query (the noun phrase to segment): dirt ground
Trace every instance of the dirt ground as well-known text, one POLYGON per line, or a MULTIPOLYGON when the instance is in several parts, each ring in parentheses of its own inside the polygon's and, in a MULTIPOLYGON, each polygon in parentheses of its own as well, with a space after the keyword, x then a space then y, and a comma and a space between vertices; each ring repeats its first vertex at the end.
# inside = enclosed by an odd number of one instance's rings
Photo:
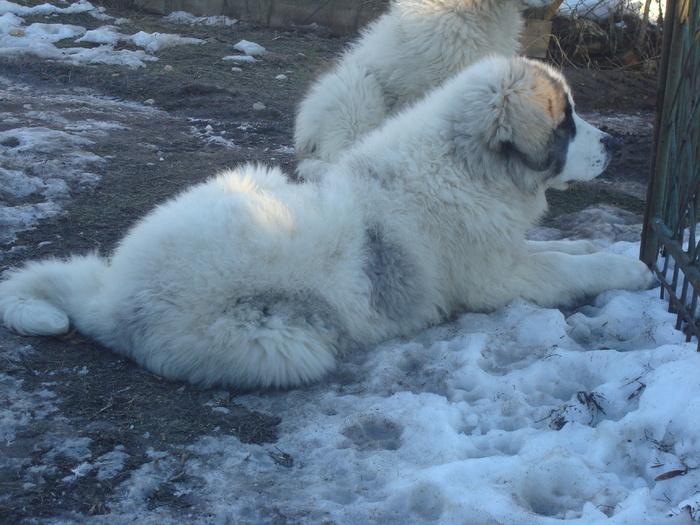
MULTIPOLYGON (((129 120, 129 130, 114 130, 90 150, 109 161, 95 168, 101 182, 91 188, 74 187, 65 213, 44 222, 37 229, 21 233, 12 246, 19 247, 0 262, 0 271, 30 259, 96 250, 107 254, 130 225, 157 203, 224 168, 251 161, 276 163, 293 173, 292 134, 294 110, 309 81, 330 64, 349 39, 333 38, 320 29, 277 30, 241 25, 225 28, 174 26, 153 15, 109 10, 110 15, 131 19, 121 32, 155 31, 205 39, 207 44, 175 47, 158 54, 160 60, 140 69, 107 66, 79 67, 28 58, 0 58, 0 75, 43 92, 64 93, 90 92, 140 104, 150 99, 161 112, 142 119, 133 115, 113 116, 129 120), (262 44, 270 53, 260 62, 235 73, 220 58, 235 53, 232 46, 242 39, 262 44), (207 124, 237 145, 231 149, 208 143, 191 133, 193 127, 205 134, 207 124), (264 103, 264 110, 253 110, 254 103, 264 103), (274 79, 284 73, 287 80, 274 79)), ((24 391, 38 391, 50 381, 58 409, 35 424, 21 429, 12 443, 2 449, 8 460, 0 464, 0 523, 28 523, 75 511, 86 516, 108 513, 113 489, 133 470, 152 460, 146 450, 167 447, 175 453, 201 435, 218 432, 236 435, 244 442, 274 444, 278 419, 272 414, 253 413, 236 404, 236 392, 209 391, 161 379, 74 333, 62 338, 25 339, 0 328, 0 371, 22 382, 24 391), (129 454, 129 464, 117 478, 104 483, 89 475, 68 485, 62 481, 73 464, 66 461, 64 467, 39 478, 30 474, 31 466, 40 465, 55 439, 90 437, 93 458, 121 444, 129 454), (229 411, 202 412, 205 402, 224 407, 229 411), (29 346, 34 350, 7 356, 7 350, 29 346)), ((558 215, 579 210, 600 201, 640 213, 644 209, 639 189, 646 182, 652 130, 642 132, 634 130, 623 133, 613 164, 597 183, 552 196, 552 211, 546 222, 555 226, 558 215)), ((601 115, 634 114, 649 121, 652 117, 656 79, 634 71, 567 70, 580 112, 601 115)), ((153 497, 153 507, 184 504, 163 489, 153 497)), ((103 25, 88 15, 75 15, 63 21, 93 28, 103 25)), ((20 113, 20 106, 3 108, 20 113)), ((0 132, 11 126, 0 122, 0 132)))

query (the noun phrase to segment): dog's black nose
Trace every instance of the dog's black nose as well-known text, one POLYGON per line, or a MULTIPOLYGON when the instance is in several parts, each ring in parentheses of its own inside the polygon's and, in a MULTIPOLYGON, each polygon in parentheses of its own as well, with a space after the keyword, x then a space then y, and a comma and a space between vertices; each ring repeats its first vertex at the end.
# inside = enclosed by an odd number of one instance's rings
POLYGON ((618 149, 620 144, 618 139, 616 139, 609 134, 605 134, 601 141, 604 147, 607 152, 611 153, 618 149))

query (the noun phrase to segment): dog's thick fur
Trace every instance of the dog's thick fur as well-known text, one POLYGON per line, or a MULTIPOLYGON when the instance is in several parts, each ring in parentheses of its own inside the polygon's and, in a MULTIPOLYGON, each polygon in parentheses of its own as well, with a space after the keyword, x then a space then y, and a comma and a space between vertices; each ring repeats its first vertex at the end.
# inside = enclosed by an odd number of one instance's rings
POLYGON ((576 117, 565 82, 556 71, 528 60, 499 58, 478 63, 387 124, 347 153, 335 168, 340 172, 316 185, 289 184, 280 170, 249 166, 221 174, 157 208, 129 232, 109 261, 94 255, 30 263, 24 269, 12 271, 0 286, 0 311, 8 328, 31 335, 66 333, 71 320, 79 330, 163 376, 201 384, 246 387, 290 386, 314 380, 333 367, 337 355, 346 348, 368 346, 390 337, 419 330, 457 311, 489 311, 520 297, 546 307, 567 305, 609 289, 640 289, 649 286, 653 277, 642 262, 610 253, 594 253, 589 242, 526 242, 525 233, 546 210, 545 189, 596 177, 608 163, 610 137, 576 117))
MULTIPOLYGON (((422 98, 426 93, 477 60, 492 55, 512 56, 518 51, 523 22, 520 10, 522 5, 519 0, 400 0, 392 3, 388 11, 365 29, 356 45, 346 52, 333 69, 322 77, 312 86, 299 107, 295 124, 295 150, 299 161, 298 176, 303 179, 316 180, 329 172, 326 164, 337 161, 341 153, 367 134, 383 124, 387 116, 422 98)), ((552 0, 524 0, 525 4, 538 7, 548 4, 552 0)))

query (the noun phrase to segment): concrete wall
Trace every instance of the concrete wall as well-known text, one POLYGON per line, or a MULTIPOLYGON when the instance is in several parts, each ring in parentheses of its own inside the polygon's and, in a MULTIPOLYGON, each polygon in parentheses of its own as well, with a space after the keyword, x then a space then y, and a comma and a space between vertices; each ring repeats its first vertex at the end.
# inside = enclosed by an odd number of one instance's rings
POLYGON ((243 21, 274 27, 288 27, 292 24, 301 25, 316 24, 330 28, 333 33, 340 35, 352 34, 385 11, 390 0, 136 0, 135 6, 147 12, 166 15, 174 11, 185 11, 198 16, 216 16, 223 15, 243 21))

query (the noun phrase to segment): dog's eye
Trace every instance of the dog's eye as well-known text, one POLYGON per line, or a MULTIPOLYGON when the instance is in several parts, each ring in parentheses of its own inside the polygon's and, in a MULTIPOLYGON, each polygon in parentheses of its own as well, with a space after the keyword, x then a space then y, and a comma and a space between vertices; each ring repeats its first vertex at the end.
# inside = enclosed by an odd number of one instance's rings
POLYGON ((567 131, 572 139, 576 134, 576 125, 573 116, 573 109, 570 103, 567 100, 567 104, 565 110, 565 117, 563 121, 559 124, 558 128, 563 131, 567 131))

